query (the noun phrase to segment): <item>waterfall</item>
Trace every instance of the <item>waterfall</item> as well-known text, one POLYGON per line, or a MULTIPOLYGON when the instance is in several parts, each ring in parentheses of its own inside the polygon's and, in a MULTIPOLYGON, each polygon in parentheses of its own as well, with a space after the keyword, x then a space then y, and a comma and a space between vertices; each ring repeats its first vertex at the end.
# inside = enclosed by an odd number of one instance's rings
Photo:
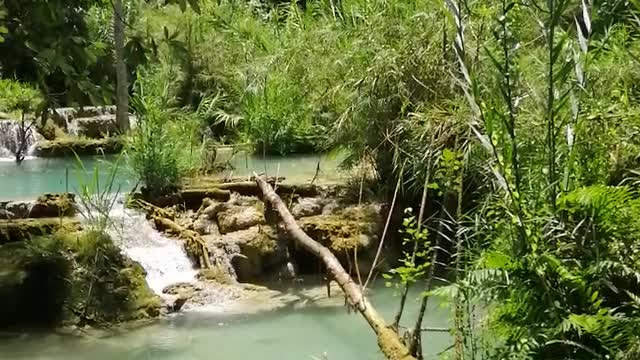
POLYGON ((158 294, 162 294, 162 289, 169 285, 181 282, 195 282, 197 272, 179 241, 165 236, 154 228, 141 211, 125 208, 123 199, 119 199, 109 215, 113 222, 108 231, 114 241, 129 257, 140 263, 147 273, 147 281, 151 289, 158 294))
MULTIPOLYGON (((15 155, 21 144, 21 122, 14 120, 0 120, 0 159, 8 159, 15 160, 15 155)), ((34 152, 36 143, 40 136, 37 132, 34 126, 32 126, 28 121, 24 125, 27 130, 25 139, 26 141, 26 150, 24 155, 27 156, 34 152)))

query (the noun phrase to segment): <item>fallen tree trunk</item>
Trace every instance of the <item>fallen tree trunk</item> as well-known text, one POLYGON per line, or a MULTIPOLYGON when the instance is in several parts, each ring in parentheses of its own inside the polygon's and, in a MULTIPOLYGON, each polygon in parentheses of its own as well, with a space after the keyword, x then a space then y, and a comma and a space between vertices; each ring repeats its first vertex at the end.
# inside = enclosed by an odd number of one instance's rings
POLYGON ((382 317, 363 295, 361 289, 352 279, 331 251, 307 235, 300 227, 284 203, 269 184, 263 178, 256 176, 255 180, 262 193, 262 199, 264 203, 277 213, 283 225, 286 235, 298 243, 302 247, 322 260, 331 276, 342 289, 351 305, 359 311, 376 334, 379 347, 387 359, 394 360, 415 360, 396 332, 387 325, 382 317))

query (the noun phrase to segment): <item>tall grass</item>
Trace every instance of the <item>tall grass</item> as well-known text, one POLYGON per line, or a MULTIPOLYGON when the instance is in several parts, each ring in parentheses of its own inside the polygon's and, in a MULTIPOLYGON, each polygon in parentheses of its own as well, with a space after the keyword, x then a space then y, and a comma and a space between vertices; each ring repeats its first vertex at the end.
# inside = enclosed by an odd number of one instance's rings
POLYGON ((169 84, 146 79, 141 72, 137 84, 137 91, 132 104, 139 122, 130 137, 130 142, 126 152, 130 168, 149 194, 159 194, 173 191, 179 187, 181 180, 185 174, 201 165, 200 156, 202 148, 199 144, 200 138, 198 120, 188 116, 173 108, 167 108, 167 100, 169 96, 169 84))

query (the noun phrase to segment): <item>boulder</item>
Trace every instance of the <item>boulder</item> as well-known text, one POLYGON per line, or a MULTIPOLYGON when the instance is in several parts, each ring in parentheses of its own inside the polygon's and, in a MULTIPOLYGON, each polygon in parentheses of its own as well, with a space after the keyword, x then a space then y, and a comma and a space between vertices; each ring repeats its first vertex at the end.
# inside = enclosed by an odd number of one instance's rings
POLYGON ((217 214, 227 209, 229 205, 223 202, 219 202, 215 200, 211 200, 210 198, 206 198, 202 200, 202 204, 200 208, 197 212, 196 215, 200 217, 205 217, 209 219, 214 220, 217 218, 217 214))
POLYGON ((33 218, 58 217, 71 216, 75 215, 76 211, 74 206, 75 204, 75 194, 67 193, 61 194, 46 194, 39 197, 30 209, 28 217, 33 218))
POLYGON ((227 247, 237 246, 239 254, 232 257, 232 263, 238 281, 245 282, 258 280, 270 272, 277 271, 281 264, 286 263, 286 248, 278 240, 275 232, 271 227, 263 226, 254 226, 248 229, 232 232, 221 236, 217 241, 227 247))
POLYGON ((27 241, 34 237, 49 235, 61 230, 70 231, 75 231, 80 228, 80 224, 78 220, 74 218, 67 218, 63 220, 56 218, 44 218, 40 219, 18 219, 0 220, 0 245, 7 243, 27 241))
POLYGON ((5 209, 10 212, 14 214, 15 218, 25 218, 29 217, 31 209, 34 204, 33 202, 23 201, 17 201, 15 202, 10 202, 5 205, 5 209))
POLYGON ((16 215, 12 212, 5 209, 0 209, 0 219, 7 220, 16 218, 16 215))
POLYGON ((142 320, 159 316, 162 305, 159 298, 151 291, 146 282, 144 269, 136 262, 125 256, 107 235, 95 232, 60 231, 55 234, 33 238, 28 241, 8 243, 0 246, 0 328, 35 326, 58 327, 62 326, 105 327, 124 322, 142 320))
POLYGON ((264 214, 255 207, 247 206, 240 206, 232 205, 227 207, 224 211, 218 212, 216 215, 218 226, 221 233, 224 234, 241 230, 247 229, 251 227, 265 223, 264 214))
POLYGON ((361 250, 368 248, 372 245, 371 237, 376 237, 378 224, 374 222, 366 222, 347 218, 339 214, 333 214, 331 215, 319 215, 300 219, 299 223, 302 229, 310 236, 334 252, 339 253, 356 249, 361 250))
POLYGON ((323 208, 323 200, 319 198, 302 198, 298 200, 291 210, 292 215, 297 219, 310 216, 318 215, 322 212, 323 208))
POLYGON ((202 216, 198 218, 193 222, 193 228, 197 233, 201 235, 216 234, 219 232, 217 224, 206 216, 202 216))
POLYGON ((180 296, 189 298, 193 296, 194 294, 202 289, 201 287, 195 284, 187 282, 181 282, 166 286, 162 291, 164 294, 180 296))
POLYGON ((111 134, 117 134, 118 128, 114 115, 103 115, 84 118, 79 118, 75 120, 77 129, 77 136, 83 136, 89 138, 95 139, 107 137, 111 134))

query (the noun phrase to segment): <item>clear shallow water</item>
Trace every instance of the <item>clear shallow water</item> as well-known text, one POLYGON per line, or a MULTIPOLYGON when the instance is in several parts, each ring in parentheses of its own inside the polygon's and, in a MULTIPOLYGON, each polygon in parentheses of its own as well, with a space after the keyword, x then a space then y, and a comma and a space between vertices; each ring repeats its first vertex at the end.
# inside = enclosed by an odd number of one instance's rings
MULTIPOLYGON (((29 158, 18 166, 12 159, 0 158, 0 200, 23 200, 32 199, 44 193, 53 193, 69 191, 76 192, 82 182, 91 182, 95 165, 99 167, 99 182, 102 186, 106 185, 117 157, 112 156, 82 158, 83 170, 75 158, 29 158)), ((285 176, 289 181, 304 182, 310 181, 314 178, 319 162, 320 166, 318 178, 326 181, 341 180, 345 174, 337 170, 341 158, 322 155, 302 155, 282 157, 246 155, 242 153, 232 155, 228 152, 219 156, 219 160, 231 164, 233 170, 225 170, 222 174, 229 177, 242 176, 251 176, 254 171, 258 173, 266 173, 270 176, 285 176)), ((127 192, 135 186, 134 176, 127 170, 123 158, 120 162, 114 184, 114 190, 119 187, 121 192, 127 192)))
MULTIPOLYGON (((101 360, 230 360, 251 359, 262 360, 315 359, 324 359, 321 354, 326 353, 326 360, 379 360, 383 358, 379 352, 372 332, 359 314, 348 314, 343 307, 322 308, 318 307, 306 307, 297 309, 289 308, 271 312, 250 315, 234 316, 196 312, 188 312, 124 334, 106 338, 77 338, 54 335, 32 335, 19 338, 0 340, 0 358, 4 360, 82 360, 86 359, 101 360)), ((451 342, 448 333, 425 333, 423 339, 427 359, 437 359, 437 353, 447 348, 451 342)), ((372 296, 373 303, 389 320, 397 307, 397 298, 393 297, 390 289, 378 289, 372 296)), ((447 327, 448 311, 433 304, 428 312, 424 326, 447 327)), ((410 313, 404 315, 413 321, 417 304, 413 301, 410 313)))
MULTIPOLYGON (((33 158, 27 159, 19 165, 12 161, 0 160, 0 200, 24 200, 33 199, 44 193, 77 192, 81 183, 92 183, 94 167, 97 165, 99 169, 99 186, 105 186, 110 175, 110 171, 116 161, 116 157, 88 157, 81 160, 84 170, 75 158, 33 158)), ((114 191, 119 187, 122 192, 132 189, 135 184, 126 169, 121 165, 114 181, 114 191)))

